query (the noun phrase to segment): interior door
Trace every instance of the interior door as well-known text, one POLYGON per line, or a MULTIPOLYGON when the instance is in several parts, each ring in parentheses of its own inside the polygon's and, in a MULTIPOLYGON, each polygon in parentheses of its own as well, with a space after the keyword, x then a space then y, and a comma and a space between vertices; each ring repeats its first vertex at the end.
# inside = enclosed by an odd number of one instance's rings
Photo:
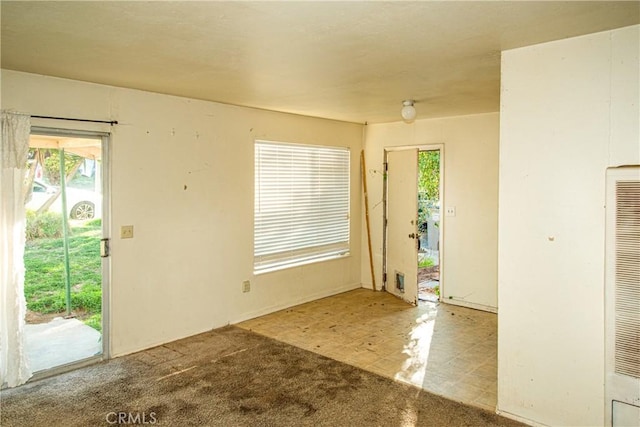
POLYGON ((417 226, 417 189, 418 167, 418 149, 409 149, 398 151, 387 151, 387 185, 386 240, 387 244, 386 253, 386 290, 412 304, 417 304, 418 291, 417 280, 418 233, 417 226))

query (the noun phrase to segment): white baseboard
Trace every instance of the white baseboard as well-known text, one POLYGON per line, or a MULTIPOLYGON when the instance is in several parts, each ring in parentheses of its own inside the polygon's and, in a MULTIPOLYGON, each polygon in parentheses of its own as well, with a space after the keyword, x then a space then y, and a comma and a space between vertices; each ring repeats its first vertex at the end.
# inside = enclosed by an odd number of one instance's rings
POLYGON ((544 424, 528 419, 527 418, 515 415, 506 411, 501 411, 500 409, 496 409, 496 414, 497 414, 506 418, 514 420, 534 427, 549 427, 545 424, 544 424))
POLYGON ((481 304, 461 300, 445 298, 442 298, 441 301, 443 303, 460 306, 489 312, 498 314, 498 308, 481 304))
POLYGON ((289 308, 298 305, 324 298, 349 291, 362 288, 361 283, 355 283, 337 287, 301 297, 280 304, 276 304, 248 313, 244 313, 230 321, 229 324, 235 324, 258 317, 289 308))
POLYGON ((273 305, 259 310, 243 314, 225 323, 217 324, 205 329, 194 331, 184 336, 178 336, 158 341, 148 342, 135 347, 121 348, 115 353, 112 348, 110 358, 116 358, 155 347, 171 342, 190 337, 229 325, 238 323, 247 320, 308 302, 349 291, 362 288, 361 283, 354 283, 333 288, 288 301, 285 303, 273 305))
POLYGON ((229 325, 227 324, 221 324, 221 325, 210 328, 190 332, 186 335, 177 336, 166 339, 162 339, 158 341, 154 341, 148 342, 136 347, 132 347, 121 349, 117 352, 111 352, 109 359, 113 359, 125 356, 146 350, 166 344, 172 342, 187 338, 204 333, 206 333, 214 329, 215 329, 229 325))

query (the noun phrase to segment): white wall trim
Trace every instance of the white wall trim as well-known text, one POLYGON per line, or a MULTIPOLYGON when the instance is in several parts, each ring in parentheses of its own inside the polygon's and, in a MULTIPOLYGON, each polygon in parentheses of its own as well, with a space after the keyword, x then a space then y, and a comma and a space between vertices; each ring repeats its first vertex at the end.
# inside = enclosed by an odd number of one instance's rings
POLYGON ((498 308, 486 305, 470 302, 459 300, 447 298, 442 298, 441 301, 443 303, 470 308, 498 314, 498 308))
POLYGON ((177 341, 198 335, 209 332, 211 331, 229 325, 225 324, 216 325, 211 328, 206 329, 198 331, 197 332, 172 339, 169 341, 164 340, 154 341, 151 343, 144 344, 143 346, 135 348, 128 348, 112 354, 110 355, 110 359, 114 359, 136 353, 153 348, 161 346, 167 344, 171 342, 177 341))
MULTIPOLYGON (((233 319, 225 323, 214 325, 210 328, 198 331, 198 332, 174 339, 168 342, 176 341, 212 331, 213 330, 238 323, 278 311, 319 299, 324 298, 353 290, 362 288, 361 283, 355 283, 347 285, 340 286, 327 291, 318 292, 304 297, 295 299, 286 303, 273 305, 263 309, 247 313, 233 319)), ((111 358, 115 358, 125 356, 169 343, 166 341, 159 341, 149 344, 145 344, 143 347, 127 349, 111 355, 111 358)))
POLYGON ((498 409, 496 409, 495 413, 506 418, 514 420, 534 427, 549 427, 548 425, 536 422, 527 418, 521 417, 513 414, 506 411, 502 411, 498 409))
POLYGON ((399 146, 385 146, 383 151, 402 151, 410 149, 417 149, 420 151, 432 151, 439 150, 444 151, 444 143, 437 143, 435 144, 419 144, 399 146))
POLYGON ((324 298, 364 287, 361 283, 354 283, 345 285, 301 297, 281 304, 277 304, 251 312, 241 314, 230 321, 229 324, 235 324, 258 317, 295 306, 323 298, 324 298))

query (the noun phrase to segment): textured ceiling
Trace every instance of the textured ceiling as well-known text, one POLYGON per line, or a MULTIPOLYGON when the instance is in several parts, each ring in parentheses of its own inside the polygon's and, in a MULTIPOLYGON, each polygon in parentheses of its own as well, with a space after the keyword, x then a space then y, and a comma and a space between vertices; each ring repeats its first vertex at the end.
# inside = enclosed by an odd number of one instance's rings
POLYGON ((402 99, 417 99, 418 118, 435 117, 497 111, 499 107, 500 51, 640 23, 640 1, 589 1, 403 2, 205 2, 183 1, 146 2, 98 1, 65 2, 1 1, 1 64, 3 68, 234 104, 354 122, 397 122, 402 99))

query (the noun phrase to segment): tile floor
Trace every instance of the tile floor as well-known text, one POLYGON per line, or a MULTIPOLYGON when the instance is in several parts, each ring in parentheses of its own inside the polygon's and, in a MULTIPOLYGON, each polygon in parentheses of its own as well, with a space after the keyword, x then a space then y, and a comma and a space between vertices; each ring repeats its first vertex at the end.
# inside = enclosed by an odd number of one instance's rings
POLYGON ((387 293, 360 289, 287 309, 238 324, 238 326, 255 332, 400 381, 412 384, 434 393, 495 412, 497 397, 497 316, 491 313, 445 304, 422 302, 415 308, 387 293))

